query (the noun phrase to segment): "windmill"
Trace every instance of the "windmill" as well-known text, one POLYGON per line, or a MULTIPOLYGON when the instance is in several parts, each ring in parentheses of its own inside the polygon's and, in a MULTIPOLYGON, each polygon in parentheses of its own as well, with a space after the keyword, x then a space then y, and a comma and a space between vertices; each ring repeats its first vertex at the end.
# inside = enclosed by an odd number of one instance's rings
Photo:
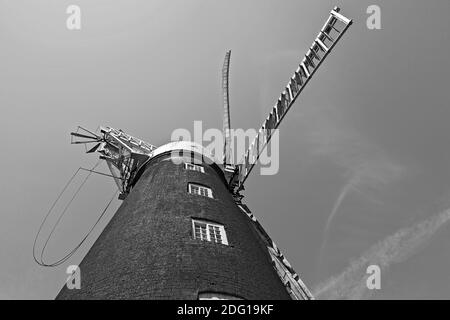
POLYGON ((313 299, 312 295, 301 279, 246 205, 242 202, 244 185, 262 153, 289 110, 325 59, 353 22, 339 13, 340 9, 335 7, 274 105, 247 151, 242 156, 242 161, 233 164, 233 151, 231 147, 229 90, 229 75, 231 51, 226 53, 222 71, 223 106, 224 110, 223 129, 224 139, 223 162, 198 165, 191 163, 191 159, 210 156, 203 148, 188 141, 174 142, 157 147, 124 132, 110 127, 101 128, 99 134, 80 127, 72 134, 72 144, 85 144, 87 153, 100 152, 100 158, 105 160, 120 191, 119 199, 124 200, 123 204, 84 259, 80 266, 87 283, 87 289, 75 292, 63 288, 57 298, 84 298, 88 297, 119 298, 180 298, 191 299, 225 298, 262 299, 272 298, 313 299), (188 150, 191 158, 182 158, 184 167, 165 160, 173 158, 173 150, 188 150))

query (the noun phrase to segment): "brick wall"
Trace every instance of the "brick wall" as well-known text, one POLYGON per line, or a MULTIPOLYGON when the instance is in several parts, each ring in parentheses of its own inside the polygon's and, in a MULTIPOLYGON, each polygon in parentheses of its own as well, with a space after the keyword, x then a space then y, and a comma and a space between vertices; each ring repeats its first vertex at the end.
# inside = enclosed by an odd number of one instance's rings
POLYGON ((205 173, 186 170, 183 165, 176 165, 170 159, 170 155, 165 154, 151 160, 147 165, 144 172, 130 193, 81 263, 81 290, 69 290, 64 286, 56 299, 197 299, 198 293, 206 291, 224 293, 248 299, 290 299, 285 289, 272 266, 266 249, 254 231, 247 216, 236 206, 225 185, 221 171, 216 165, 204 165, 205 173), (225 225, 229 246, 193 239, 191 218, 205 219, 225 225), (188 182, 203 184, 213 189, 214 199, 190 194, 186 191, 188 182))

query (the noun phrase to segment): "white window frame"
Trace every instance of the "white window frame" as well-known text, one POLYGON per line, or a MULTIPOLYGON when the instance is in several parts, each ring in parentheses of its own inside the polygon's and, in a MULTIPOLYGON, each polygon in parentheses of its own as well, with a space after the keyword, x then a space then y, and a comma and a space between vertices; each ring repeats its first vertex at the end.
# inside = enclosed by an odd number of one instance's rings
POLYGON ((205 173, 204 168, 203 166, 194 164, 192 163, 185 162, 184 165, 185 163, 185 169, 188 170, 196 171, 198 172, 205 173))
POLYGON ((208 187, 193 183, 189 183, 188 186, 188 190, 190 194, 198 195, 207 197, 212 198, 213 198, 213 196, 212 189, 208 187))
POLYGON ((203 220, 196 219, 192 219, 192 228, 194 239, 198 239, 202 241, 214 242, 219 244, 228 245, 228 240, 226 234, 225 227, 222 225, 203 220), (200 225, 204 226, 204 232, 200 231, 198 236, 196 230, 196 225, 200 225), (221 242, 217 241, 216 232, 218 231, 220 235, 221 242), (214 235, 211 234, 211 230, 215 230, 214 235))

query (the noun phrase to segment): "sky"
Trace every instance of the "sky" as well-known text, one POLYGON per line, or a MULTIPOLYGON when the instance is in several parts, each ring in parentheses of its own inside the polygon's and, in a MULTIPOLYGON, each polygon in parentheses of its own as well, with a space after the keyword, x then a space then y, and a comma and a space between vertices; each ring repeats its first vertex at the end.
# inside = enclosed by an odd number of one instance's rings
MULTIPOLYGON (((168 143, 174 129, 185 128, 192 131, 194 121, 201 120, 204 128, 222 128, 221 68, 226 50, 232 49, 230 74, 231 124, 233 128, 258 129, 334 6, 340 6, 344 15, 354 19, 354 23, 315 75, 280 126, 280 170, 275 176, 261 176, 256 169, 247 181, 244 200, 309 288, 321 298, 414 299, 442 299, 450 297, 450 228, 447 224, 450 192, 449 104, 450 54, 450 2, 438 0, 366 1, 263 0, 227 1, 185 0, 155 1, 133 0, 97 1, 0 0, 0 86, 2 169, 0 200, 0 299, 53 299, 66 281, 66 265, 79 263, 121 202, 116 200, 90 238, 68 262, 57 268, 42 268, 33 261, 32 246, 39 225, 58 193, 77 168, 94 166, 98 157, 84 154, 82 147, 70 145, 69 133, 79 125, 95 130, 100 124, 120 128, 157 146, 168 143), (361 287, 366 264, 381 263, 381 289, 369 291, 361 287), (69 31, 66 27, 66 8, 73 3, 81 8, 81 30, 69 31), (369 30, 366 25, 368 5, 381 7, 381 30, 369 30)), ((109 178, 93 176, 49 243, 47 256, 49 260, 56 259, 72 248, 91 226, 114 192, 114 182, 109 178)))

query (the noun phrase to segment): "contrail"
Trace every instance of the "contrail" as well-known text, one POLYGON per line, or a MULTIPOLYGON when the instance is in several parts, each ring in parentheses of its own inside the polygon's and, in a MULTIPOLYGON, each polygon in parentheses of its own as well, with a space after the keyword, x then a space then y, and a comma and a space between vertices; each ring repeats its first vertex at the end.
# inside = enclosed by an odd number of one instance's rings
POLYGON ((358 259, 352 262, 348 268, 339 275, 333 277, 318 286, 314 292, 314 296, 319 299, 359 299, 368 298, 373 291, 367 289, 366 284, 367 275, 366 272, 367 266, 374 264, 379 266, 382 271, 388 269, 391 264, 403 262, 420 250, 433 235, 436 231, 450 220, 450 209, 447 210, 428 219, 420 222, 410 227, 402 228, 394 234, 377 243, 368 250, 358 259))
POLYGON ((347 183, 342 188, 339 195, 334 204, 331 212, 326 222, 323 239, 321 247, 319 251, 318 266, 321 263, 326 244, 328 241, 328 236, 330 227, 332 222, 342 203, 350 191, 352 191, 354 187, 356 187, 360 180, 360 173, 355 173, 347 183))

